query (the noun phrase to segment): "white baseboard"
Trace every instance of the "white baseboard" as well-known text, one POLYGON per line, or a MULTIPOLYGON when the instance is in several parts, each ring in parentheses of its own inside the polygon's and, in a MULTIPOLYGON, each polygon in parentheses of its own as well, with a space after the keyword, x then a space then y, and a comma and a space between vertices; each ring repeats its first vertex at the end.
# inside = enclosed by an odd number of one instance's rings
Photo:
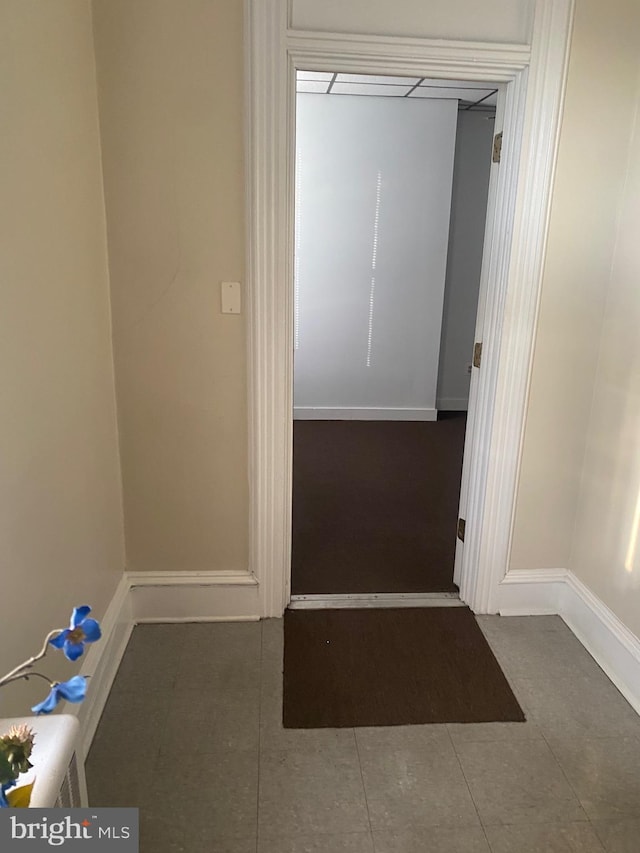
POLYGON ((501 583, 499 591, 499 613, 505 616, 528 615, 552 615, 559 614, 559 604, 561 595, 568 573, 567 569, 542 569, 538 570, 515 570, 509 571, 501 583))
POLYGON ((65 712, 77 716, 80 726, 83 755, 87 755, 119 666, 127 646, 134 624, 131 614, 130 589, 128 579, 123 574, 112 599, 100 621, 102 632, 102 639, 90 647, 85 655, 80 674, 89 678, 86 699, 79 705, 66 703, 65 712))
POLYGON ((237 621, 259 620, 261 612, 258 581, 249 573, 229 572, 198 572, 194 573, 178 572, 131 572, 127 574, 129 581, 133 622, 237 621))
POLYGON ((378 421, 437 421, 437 409, 433 408, 368 408, 364 407, 344 408, 314 407, 294 407, 293 414, 294 420, 355 420, 378 421))
POLYGON ((640 714, 640 641, 604 603, 572 572, 563 569, 553 570, 515 570, 507 573, 500 587, 500 615, 525 615, 558 614, 636 711, 640 714))
POLYGON ((65 712, 77 716, 80 724, 80 735, 83 758, 87 755, 135 624, 146 622, 241 621, 260 619, 259 587, 256 578, 247 573, 227 572, 124 572, 111 601, 101 619, 102 639, 88 649, 79 673, 89 678, 86 700, 80 705, 65 703, 65 712))
POLYGON ((572 573, 568 572, 562 596, 560 615, 572 631, 636 711, 640 715, 640 641, 602 601, 572 573))
MULTIPOLYGON (((90 677, 90 685, 85 702, 80 705, 66 705, 65 712, 77 714, 81 728, 81 743, 86 756, 134 625, 143 622, 234 621, 259 620, 261 616, 258 582, 248 573, 178 572, 124 573, 102 621, 103 639, 88 650, 80 673, 90 677)), ((572 573, 564 569, 513 570, 501 582, 499 611, 501 615, 530 615, 557 614, 561 617, 636 711, 640 714, 640 640, 572 573)))
POLYGON ((443 398, 437 398, 436 403, 437 409, 441 411, 467 411, 469 404, 468 395, 467 397, 455 398, 451 397, 443 398))

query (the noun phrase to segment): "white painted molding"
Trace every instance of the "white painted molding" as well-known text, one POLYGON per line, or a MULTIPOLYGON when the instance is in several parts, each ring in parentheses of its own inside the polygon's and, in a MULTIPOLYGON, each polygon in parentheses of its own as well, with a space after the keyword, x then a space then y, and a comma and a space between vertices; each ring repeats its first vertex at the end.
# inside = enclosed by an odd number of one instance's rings
POLYGON ((415 76, 416 64, 422 66, 428 53, 429 76, 445 78, 453 76, 450 69, 453 63, 464 72, 464 80, 509 80, 514 68, 523 69, 528 65, 531 53, 530 45, 402 37, 308 31, 289 28, 284 35, 288 50, 294 55, 304 56, 305 68, 309 70, 352 71, 360 73, 386 73, 415 76))
POLYGON ((84 657, 82 666, 79 673, 89 679, 86 698, 81 705, 65 703, 65 712, 77 716, 80 726, 83 755, 87 755, 119 666, 134 626, 131 612, 130 587, 127 577, 122 575, 112 599, 100 621, 103 639, 89 647, 84 657))
POLYGON ((65 703, 65 712, 78 717, 83 756, 87 755, 119 666, 135 625, 144 622, 238 621, 257 620, 262 616, 258 582, 251 574, 238 572, 124 572, 101 620, 102 641, 91 645, 84 656, 80 674, 90 679, 86 699, 81 705, 65 703))
POLYGON ((563 619, 575 635, 637 712, 640 714, 640 641, 602 601, 572 573, 568 572, 561 598, 559 610, 563 619))
POLYGON ((247 573, 219 572, 198 572, 194 573, 172 572, 128 573, 132 617, 134 622, 234 621, 257 620, 262 615, 259 585, 255 577, 247 573))
POLYGON ((493 290, 479 313, 479 338, 484 344, 482 367, 471 385, 468 432, 472 439, 465 450, 464 509, 467 527, 459 572, 461 596, 477 613, 497 612, 499 583, 507 571, 523 430, 565 80, 573 0, 537 0, 531 49, 525 46, 303 32, 287 29, 287 0, 246 0, 247 42, 248 285, 250 494, 250 568, 259 580, 263 615, 280 616, 289 598, 291 537, 292 379, 293 327, 292 291, 295 68, 366 73, 389 73, 471 80, 493 80, 507 84, 504 112, 504 141, 487 241, 483 278, 493 290))
POLYGON ((362 407, 346 408, 312 407, 293 407, 293 420, 353 420, 376 421, 437 421, 438 410, 431 408, 419 408, 415 409, 403 408, 368 408, 362 407))
POLYGON ((247 572, 227 571, 199 571, 193 572, 162 571, 158 572, 126 572, 130 588, 144 587, 179 586, 210 586, 247 585, 254 586, 258 583, 256 577, 247 572))
POLYGON ((294 131, 290 106, 294 94, 287 74, 288 64, 284 40, 287 23, 287 3, 280 0, 245 0, 245 109, 247 180, 246 185, 247 235, 248 404, 250 495, 249 526, 250 530, 249 557, 251 570, 260 581, 261 612, 266 616, 281 616, 288 598, 291 539, 291 497, 293 348, 284 344, 292 333, 288 327, 293 311, 291 289, 283 285, 291 279, 292 233, 286 227, 292 216, 293 192, 292 159, 287 145, 294 131))
POLYGON ((578 639, 637 712, 640 713, 640 641, 604 603, 573 573, 565 569, 546 569, 542 570, 514 570, 509 572, 500 584, 499 597, 499 613, 505 616, 556 614, 560 616, 578 639))
POLYGON ((535 615, 548 615, 560 613, 559 607, 562 593, 568 573, 567 569, 541 569, 539 570, 513 570, 507 573, 500 584, 498 612, 504 616, 535 615))
MULTIPOLYGON (((461 597, 478 613, 496 613, 499 605, 499 586, 508 569, 528 391, 533 360, 533 346, 537 320, 566 77, 574 0, 537 0, 529 72, 513 89, 511 96, 519 101, 517 131, 503 136, 502 159, 518 172, 516 181, 512 181, 503 203, 513 214, 510 251, 498 253, 498 268, 492 274, 505 283, 486 304, 483 332, 482 368, 479 372, 476 409, 477 424, 471 433, 473 442, 468 505, 464 511, 467 522, 461 574, 461 597), (518 152, 516 135, 522 139, 518 152)), ((509 220, 493 231, 500 235, 509 220)), ((514 107, 507 98, 506 115, 514 107)))

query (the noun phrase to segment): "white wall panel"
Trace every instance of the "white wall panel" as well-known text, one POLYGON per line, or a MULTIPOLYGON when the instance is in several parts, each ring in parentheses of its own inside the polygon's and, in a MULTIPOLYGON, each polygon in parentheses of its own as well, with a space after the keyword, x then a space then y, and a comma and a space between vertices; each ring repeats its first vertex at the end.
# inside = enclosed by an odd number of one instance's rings
POLYGON ((469 0, 431 0, 427 4, 421 0, 397 0, 393 3, 382 0, 293 0, 292 4, 291 23, 294 28, 316 31, 331 31, 340 33, 451 39, 487 42, 516 43, 529 43, 533 16, 533 0, 486 0, 482 4, 469 0))
POLYGON ((353 410, 368 409, 367 415, 429 419, 434 417, 458 102, 343 96, 299 95, 297 119, 297 166, 295 358, 294 406, 297 416, 308 416, 308 409, 342 410, 344 418, 358 416, 353 410))

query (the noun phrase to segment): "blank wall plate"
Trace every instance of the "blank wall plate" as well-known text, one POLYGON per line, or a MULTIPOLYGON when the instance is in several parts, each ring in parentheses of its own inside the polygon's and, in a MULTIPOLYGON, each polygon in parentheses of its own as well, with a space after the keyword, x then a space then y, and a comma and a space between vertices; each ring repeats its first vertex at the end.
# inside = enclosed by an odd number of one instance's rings
POLYGON ((224 314, 241 314, 241 293, 240 282, 221 282, 221 312, 224 314))

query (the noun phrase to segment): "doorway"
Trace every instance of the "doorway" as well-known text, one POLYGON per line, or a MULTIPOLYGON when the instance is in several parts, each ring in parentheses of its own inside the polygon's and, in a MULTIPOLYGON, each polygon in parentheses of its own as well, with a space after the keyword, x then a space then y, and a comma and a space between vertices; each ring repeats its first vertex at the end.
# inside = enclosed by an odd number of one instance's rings
POLYGON ((459 40, 442 42, 424 38, 349 36, 337 31, 303 31, 292 24, 289 5, 282 0, 269 4, 250 0, 247 34, 247 114, 248 218, 247 295, 249 356, 249 582, 256 585, 261 616, 281 616, 290 600, 293 347, 293 297, 295 69, 340 70, 366 74, 414 74, 471 81, 494 80, 504 84, 505 94, 502 117, 495 122, 504 133, 500 166, 491 184, 483 285, 486 297, 477 314, 483 317, 482 364, 471 386, 468 418, 473 422, 470 464, 463 468, 461 502, 466 508, 465 542, 456 542, 456 578, 462 599, 477 613, 498 613, 508 584, 518 583, 526 598, 527 588, 508 571, 511 535, 538 303, 544 259, 573 11, 570 0, 536 0, 530 43, 520 44, 459 40))
POLYGON ((292 555, 292 599, 294 603, 323 597, 350 596, 360 601, 368 596, 455 594, 454 559, 463 452, 498 86, 487 82, 298 71, 297 88, 294 292, 294 424, 292 555))

